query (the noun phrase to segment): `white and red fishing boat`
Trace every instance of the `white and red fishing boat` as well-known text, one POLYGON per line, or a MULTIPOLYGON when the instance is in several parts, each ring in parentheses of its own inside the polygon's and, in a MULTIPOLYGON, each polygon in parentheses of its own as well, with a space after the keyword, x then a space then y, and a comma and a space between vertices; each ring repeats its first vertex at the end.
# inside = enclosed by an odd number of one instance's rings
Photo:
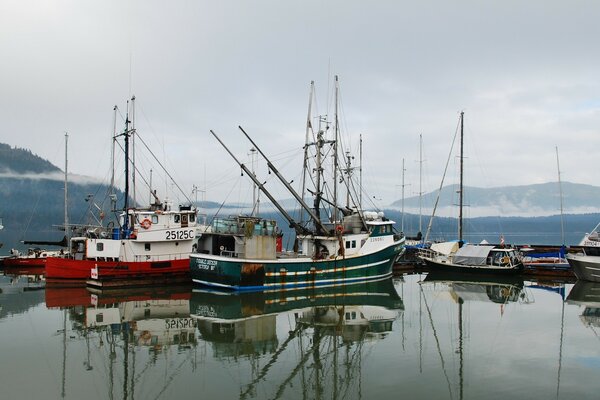
POLYGON ((149 279, 163 278, 174 279, 179 278, 189 280, 189 258, 196 234, 197 218, 197 209, 189 205, 180 205, 177 210, 173 209, 169 201, 162 203, 150 187, 154 200, 147 209, 130 206, 129 187, 130 166, 129 147, 130 137, 135 134, 135 129, 127 116, 124 131, 113 138, 124 137, 125 169, 124 205, 114 226, 89 228, 82 234, 71 238, 68 252, 62 257, 47 257, 46 262, 46 277, 49 282, 87 281, 90 285, 101 286, 108 284, 115 286, 136 284, 147 284, 149 279))
POLYGON ((70 242, 70 253, 64 257, 47 257, 46 262, 46 278, 50 281, 56 279, 97 280, 119 278, 149 278, 161 276, 189 275, 189 258, 196 232, 196 210, 189 206, 182 206, 176 211, 167 206, 154 205, 147 209, 129 209, 121 214, 120 227, 113 228, 111 232, 105 230, 100 232, 96 230, 86 236, 73 237, 70 242))

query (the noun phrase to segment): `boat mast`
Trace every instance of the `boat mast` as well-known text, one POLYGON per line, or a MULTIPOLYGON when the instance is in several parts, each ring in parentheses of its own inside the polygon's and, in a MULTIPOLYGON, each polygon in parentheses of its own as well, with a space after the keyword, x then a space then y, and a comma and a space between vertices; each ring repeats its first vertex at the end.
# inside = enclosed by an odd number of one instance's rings
MULTIPOLYGON (((286 188, 295 198, 308 213, 314 221, 317 229, 317 233, 326 233, 327 229, 323 225, 318 216, 304 201, 298 193, 294 190, 290 184, 280 173, 277 169, 270 161, 262 151, 256 144, 252 139, 244 130, 240 125, 239 128, 260 154, 267 162, 268 167, 284 185, 286 188)), ((262 186, 263 192, 268 193, 262 186)), ((259 188, 263 185, 259 184, 259 188)), ((270 198, 270 200, 274 202, 274 200, 270 198)), ((293 223, 297 224, 296 222, 293 223)))
MULTIPOLYGON (((251 214, 251 216, 255 216, 259 214, 259 210, 258 209, 259 207, 257 197, 257 187, 256 183, 253 183, 253 206, 251 214)), ((255 148, 251 148, 250 150, 252 174, 255 176, 255 168, 256 154, 257 150, 255 148)))
POLYGON ((423 195, 422 188, 422 166, 423 162, 422 157, 422 134, 420 134, 419 137, 419 232, 422 232, 422 193, 423 195))
POLYGON ((337 191, 337 182, 338 160, 338 151, 339 129, 338 105, 339 97, 339 86, 338 77, 339 76, 335 75, 335 125, 333 147, 333 156, 334 160, 333 167, 333 197, 334 209, 332 221, 334 223, 338 222, 338 218, 337 191))
POLYGON ((132 195, 133 205, 135 208, 137 203, 136 200, 136 171, 135 164, 136 166, 135 158, 136 154, 135 149, 135 95, 131 99, 131 104, 132 118, 131 122, 132 128, 131 127, 132 147, 132 191, 132 195))
MULTIPOLYGON (((266 189, 263 184, 259 182, 257 178, 252 173, 245 165, 239 162, 239 161, 221 140, 214 132, 213 130, 210 130, 211 133, 219 142, 242 169, 246 173, 258 187, 258 188, 264 192, 267 197, 278 210, 289 222, 289 226, 294 228, 298 234, 310 234, 311 232, 296 222, 289 214, 273 197, 266 189)), ((260 152, 260 150, 253 142, 253 144, 258 150, 260 152)), ((270 166, 270 162, 267 159, 267 161, 270 166)), ((264 156, 264 154, 260 154, 264 156)))
POLYGON ((404 221, 405 213, 404 209, 405 193, 405 170, 406 172, 405 165, 405 160, 403 157, 402 162, 402 180, 401 191, 402 195, 401 208, 401 232, 404 232, 404 221))
MULTIPOLYGON (((304 152, 303 167, 302 185, 301 194, 303 201, 306 189, 306 177, 308 170, 308 157, 309 139, 309 135, 312 130, 311 118, 312 106, 312 102, 314 95, 314 81, 311 81, 310 88, 308 108, 306 127, 304 152)), ((300 212, 300 223, 303 223, 304 217, 304 211, 301 207, 300 212)))
MULTIPOLYGON (((114 113, 113 120, 113 128, 111 148, 111 179, 110 184, 109 195, 112 201, 115 190, 114 188, 115 176, 115 147, 117 132, 116 124, 117 114, 118 107, 115 105, 113 109, 114 113)), ((116 204, 111 205, 112 211, 116 208, 116 204)))
POLYGON ((64 183, 64 224, 65 234, 67 245, 69 242, 70 236, 68 227, 69 223, 68 216, 68 134, 69 133, 65 132, 65 160, 64 183))
POLYGON ((362 134, 360 134, 359 137, 359 165, 360 163, 359 170, 359 209, 362 210, 362 190, 363 192, 362 185, 362 134))
POLYGON ((462 242, 463 238, 463 159, 464 151, 463 153, 464 141, 464 111, 461 111, 460 118, 461 123, 460 128, 460 172, 459 195, 459 205, 458 238, 459 242, 462 242))
POLYGON ((557 166, 558 174, 559 193, 560 195, 560 211, 561 231, 561 235, 562 245, 566 244, 565 243, 564 230, 563 203, 563 195, 562 190, 561 175, 559 159, 558 147, 557 146, 555 147, 556 151, 557 166))

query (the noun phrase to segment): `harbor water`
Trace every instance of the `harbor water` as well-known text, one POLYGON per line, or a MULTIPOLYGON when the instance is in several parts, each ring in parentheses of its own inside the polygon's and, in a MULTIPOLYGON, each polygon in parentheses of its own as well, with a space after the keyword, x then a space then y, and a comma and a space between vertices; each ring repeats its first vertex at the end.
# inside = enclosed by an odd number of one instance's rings
POLYGON ((33 276, 3 275, 0 302, 1 397, 5 399, 43 398, 48 399, 363 399, 504 399, 509 398, 552 399, 598 399, 600 364, 600 285, 558 280, 534 282, 516 278, 498 280, 448 279, 422 273, 409 273, 371 284, 313 290, 237 294, 207 291, 189 286, 142 288, 93 292, 83 287, 54 287, 33 276))

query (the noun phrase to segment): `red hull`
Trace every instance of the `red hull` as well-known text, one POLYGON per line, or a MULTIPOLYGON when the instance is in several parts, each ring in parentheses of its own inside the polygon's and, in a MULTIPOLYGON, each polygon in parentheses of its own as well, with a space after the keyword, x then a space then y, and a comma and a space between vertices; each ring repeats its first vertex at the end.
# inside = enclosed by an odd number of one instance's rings
POLYGON ((175 260, 152 262, 127 262, 83 260, 78 260, 48 257, 46 263, 46 279, 65 279, 84 280, 92 278, 91 273, 92 269, 97 267, 98 271, 97 279, 128 278, 147 278, 180 275, 186 275, 190 273, 189 262, 189 258, 175 260))
POLYGON ((45 300, 47 308, 59 308, 80 306, 87 307, 131 301, 164 300, 190 300, 191 296, 191 286, 177 286, 165 288, 128 288, 127 291, 116 291, 112 290, 106 294, 94 295, 85 287, 58 287, 47 284, 45 292, 45 300), (96 299, 92 301, 92 296, 96 299))

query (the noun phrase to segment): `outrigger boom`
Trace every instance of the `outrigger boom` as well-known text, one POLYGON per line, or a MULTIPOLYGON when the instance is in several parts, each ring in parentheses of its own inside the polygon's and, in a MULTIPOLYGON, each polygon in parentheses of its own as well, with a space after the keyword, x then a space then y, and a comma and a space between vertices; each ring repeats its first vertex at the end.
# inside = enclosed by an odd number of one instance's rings
POLYGON ((310 234, 311 232, 306 228, 295 221, 289 214, 273 197, 266 189, 264 186, 246 166, 238 160, 235 156, 222 141, 216 134, 213 130, 210 130, 211 133, 219 142, 242 169, 253 181, 257 186, 268 198, 272 203, 278 210, 289 222, 289 226, 295 229, 298 234, 310 234))

